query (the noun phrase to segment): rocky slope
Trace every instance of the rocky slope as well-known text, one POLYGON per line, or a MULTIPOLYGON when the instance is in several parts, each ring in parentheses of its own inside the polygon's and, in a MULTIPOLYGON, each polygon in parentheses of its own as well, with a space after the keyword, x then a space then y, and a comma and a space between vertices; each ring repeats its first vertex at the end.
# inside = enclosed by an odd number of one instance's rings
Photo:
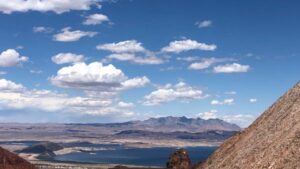
POLYGON ((14 154, 0 147, 0 169, 37 169, 37 168, 25 160, 14 154))
POLYGON ((206 162, 195 167, 199 169, 278 169, 300 169, 300 83, 299 83, 291 89, 266 111, 250 126, 239 134, 237 134, 226 141, 216 151, 212 156, 210 156, 206 162))

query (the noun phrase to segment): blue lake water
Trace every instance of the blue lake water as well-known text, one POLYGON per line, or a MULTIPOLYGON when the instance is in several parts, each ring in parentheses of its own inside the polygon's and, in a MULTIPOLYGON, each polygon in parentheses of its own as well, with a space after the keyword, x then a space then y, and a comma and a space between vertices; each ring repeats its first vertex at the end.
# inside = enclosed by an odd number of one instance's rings
MULTIPOLYGON (((128 148, 121 145, 98 145, 93 144, 91 145, 81 145, 81 147, 85 147, 106 148, 106 150, 98 150, 92 153, 86 152, 81 152, 71 153, 63 155, 59 155, 55 157, 55 160, 60 161, 64 161, 83 162, 87 163, 110 164, 124 164, 131 165, 152 166, 156 166, 165 167, 167 161, 170 153, 174 152, 177 148, 169 147, 170 148, 163 147, 165 148, 128 148)), ((209 155, 213 153, 216 147, 186 147, 193 164, 207 159, 209 155)))
MULTIPOLYGON (((115 144, 94 144, 86 142, 74 143, 62 143, 61 145, 64 147, 82 147, 100 149, 92 152, 79 152, 66 154, 62 155, 58 155, 52 160, 57 161, 63 161, 87 163, 104 164, 116 164, 131 165, 150 166, 154 166, 165 167, 167 161, 170 154, 178 148, 171 147, 151 148, 130 148, 123 145, 115 144)), ((207 159, 209 155, 213 153, 217 147, 185 147, 187 150, 191 159, 194 164, 207 159)), ((30 146, 39 143, 38 141, 4 141, 0 143, 1 144, 6 144, 17 145, 21 144, 23 145, 30 146)), ((50 160, 52 159, 44 159, 46 160, 50 160)))

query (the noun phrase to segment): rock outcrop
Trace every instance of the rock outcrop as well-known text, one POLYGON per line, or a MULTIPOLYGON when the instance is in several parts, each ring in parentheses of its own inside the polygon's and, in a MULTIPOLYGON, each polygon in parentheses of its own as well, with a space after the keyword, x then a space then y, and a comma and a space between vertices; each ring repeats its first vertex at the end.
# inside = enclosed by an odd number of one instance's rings
POLYGON ((8 151, 0 147, 0 169, 37 169, 36 167, 20 157, 15 154, 8 151))
POLYGON ((167 163, 167 168, 170 169, 190 169, 192 167, 192 163, 191 162, 188 154, 186 150, 182 149, 180 149, 170 155, 169 159, 167 163))
POLYGON ((195 167, 198 169, 300 169, 300 82, 295 87, 291 89, 266 111, 251 125, 248 128, 232 137, 226 141, 216 150, 214 154, 207 159, 205 162, 195 167))

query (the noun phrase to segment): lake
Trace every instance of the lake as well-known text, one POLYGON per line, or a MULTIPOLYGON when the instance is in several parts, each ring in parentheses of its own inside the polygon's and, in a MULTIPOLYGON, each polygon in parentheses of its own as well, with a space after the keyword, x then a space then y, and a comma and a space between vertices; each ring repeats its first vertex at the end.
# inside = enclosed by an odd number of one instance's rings
MULTIPOLYGON (((75 142, 71 143, 60 143, 64 147, 74 147, 93 148, 97 151, 89 152, 78 152, 55 156, 54 159, 50 159, 46 158, 45 160, 68 162, 90 163, 101 164, 118 164, 129 165, 150 166, 165 167, 167 161, 169 156, 173 152, 178 148, 171 147, 149 148, 133 148, 127 147, 123 145, 117 144, 94 144, 87 142, 75 142)), ((203 161, 207 159, 209 155, 213 153, 217 147, 184 147, 188 152, 193 164, 203 161)), ((2 144, 17 145, 21 145, 30 146, 39 143, 38 141, 0 141, 0 145, 2 144)))
MULTIPOLYGON (((85 143, 78 145, 63 145, 67 147, 70 146, 91 147, 101 149, 93 152, 92 153, 88 152, 78 152, 61 155, 56 156, 54 159, 57 161, 64 161, 81 162, 87 163, 110 164, 138 165, 143 166, 154 166, 165 167, 167 161, 170 153, 174 152, 177 148, 172 147, 150 148, 130 148, 120 145, 104 145, 98 144, 85 143)), ((186 147, 193 164, 207 159, 210 154, 212 154, 217 147, 186 147)))

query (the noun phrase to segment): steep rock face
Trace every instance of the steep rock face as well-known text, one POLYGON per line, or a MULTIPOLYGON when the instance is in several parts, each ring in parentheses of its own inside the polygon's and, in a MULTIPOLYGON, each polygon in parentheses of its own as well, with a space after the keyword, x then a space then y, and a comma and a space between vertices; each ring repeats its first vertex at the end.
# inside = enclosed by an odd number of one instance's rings
POLYGON ((0 169, 37 169, 36 167, 25 160, 14 154, 0 147, 0 169))
POLYGON ((291 89, 266 111, 249 127, 240 133, 232 137, 221 145, 212 156, 209 157, 207 161, 195 167, 199 169, 246 169, 275 169, 279 168, 296 169, 300 169, 300 82, 295 87, 291 89))
POLYGON ((188 155, 188 153, 187 151, 183 149, 180 149, 170 155, 169 160, 167 163, 167 168, 170 169, 190 169, 192 166, 190 159, 188 155))

